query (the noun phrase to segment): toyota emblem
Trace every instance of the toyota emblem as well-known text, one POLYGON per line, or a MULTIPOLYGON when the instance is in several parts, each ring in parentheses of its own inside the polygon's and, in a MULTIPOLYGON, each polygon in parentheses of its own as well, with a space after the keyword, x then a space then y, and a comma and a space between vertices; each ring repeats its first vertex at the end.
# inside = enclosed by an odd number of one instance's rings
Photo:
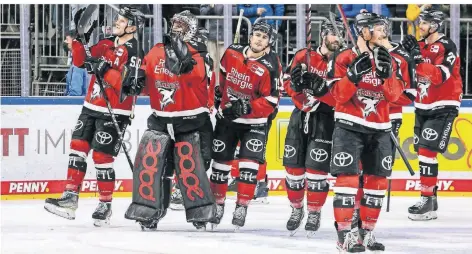
POLYGON ((382 167, 386 170, 391 170, 392 164, 392 156, 387 156, 383 158, 381 164, 382 162, 382 167))
POLYGON ((79 119, 75 126, 74 131, 76 131, 82 128, 84 124, 82 124, 84 123, 80 120, 79 119))
POLYGON ((287 158, 291 158, 295 156, 296 154, 296 150, 293 146, 287 145, 285 145, 284 148, 284 157, 287 158))
POLYGON ((422 133, 422 137, 426 140, 431 141, 436 140, 438 137, 438 133, 433 129, 429 128, 425 128, 422 133))
POLYGON ((326 150, 322 149, 313 149, 310 151, 310 155, 311 159, 317 162, 323 162, 327 160, 328 158, 328 152, 326 150))
POLYGON ((349 166, 353 161, 353 156, 348 153, 344 152, 340 152, 336 154, 335 154, 333 158, 333 163, 337 166, 342 167, 349 166))
POLYGON ((250 139, 250 140, 246 142, 246 146, 248 150, 255 153, 259 152, 263 150, 263 142, 261 140, 257 139, 250 139))
POLYGON ((225 143, 223 141, 216 139, 214 139, 213 142, 213 151, 216 152, 223 152, 221 151, 225 150, 225 143))
POLYGON ((108 133, 103 131, 98 131, 95 136, 95 139, 98 143, 103 145, 107 145, 111 143, 113 139, 111 135, 111 134, 108 133))

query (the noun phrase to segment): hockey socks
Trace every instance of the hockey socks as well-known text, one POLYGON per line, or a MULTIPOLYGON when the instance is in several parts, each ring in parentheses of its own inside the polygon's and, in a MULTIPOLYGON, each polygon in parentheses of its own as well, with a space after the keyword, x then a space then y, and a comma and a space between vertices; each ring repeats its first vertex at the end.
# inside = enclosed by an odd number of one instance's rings
POLYGON ((421 191, 421 196, 433 196, 434 192, 434 187, 436 186, 438 173, 438 162, 436 158, 437 153, 429 150, 425 148, 419 148, 418 155, 420 171, 421 191))
POLYGON ((303 207, 304 196, 305 192, 305 168, 296 168, 286 167, 286 178, 285 183, 287 191, 288 198, 293 208, 299 208, 303 207))
POLYGON ((95 164, 96 172, 97 182, 99 193, 99 200, 103 202, 111 202, 115 184, 115 172, 113 169, 113 165, 114 159, 112 155, 107 154, 100 152, 94 151, 92 155, 95 164))
POLYGON ((220 162, 214 161, 212 167, 212 173, 210 177, 210 186, 214 196, 217 204, 223 204, 226 198, 226 194, 228 187, 228 176, 232 170, 231 161, 227 162, 220 162))
POLYGON ((364 194, 361 200, 360 215, 360 219, 362 224, 361 227, 368 230, 372 231, 375 227, 377 221, 379 217, 382 206, 383 200, 388 184, 386 177, 377 176, 369 175, 364 175, 364 186, 363 190, 364 194))
POLYGON ((87 164, 86 159, 90 150, 90 146, 87 141, 81 140, 72 140, 70 145, 71 151, 69 155, 69 159, 67 175, 67 182, 65 190, 67 191, 80 192, 80 186, 85 176, 87 169, 87 164))
POLYGON ((317 170, 307 168, 306 176, 307 180, 307 208, 309 212, 315 212, 313 211, 319 212, 324 204, 325 204, 329 189, 329 185, 327 181, 327 173, 317 170))
POLYGON ((351 229, 351 224, 354 211, 355 199, 359 185, 359 175, 338 175, 335 185, 333 189, 335 194, 333 201, 334 215, 338 231, 343 231, 351 229))

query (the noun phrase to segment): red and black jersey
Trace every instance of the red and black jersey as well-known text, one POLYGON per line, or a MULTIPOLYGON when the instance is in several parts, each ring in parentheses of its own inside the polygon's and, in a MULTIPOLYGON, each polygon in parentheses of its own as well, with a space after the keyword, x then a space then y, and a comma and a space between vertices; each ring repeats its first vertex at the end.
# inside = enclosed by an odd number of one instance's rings
POLYGON ((347 68, 358 55, 357 49, 353 48, 334 53, 328 65, 328 81, 332 95, 336 101, 335 112, 335 121, 344 128, 359 132, 369 133, 382 131, 388 131, 392 128, 389 116, 389 103, 397 101, 403 91, 404 85, 402 81, 401 74, 398 70, 396 62, 392 59, 393 74, 390 78, 383 80, 376 77, 375 70, 375 65, 372 58, 372 64, 373 68, 371 72, 364 74, 362 79, 357 85, 352 83, 347 76, 347 68))
MULTIPOLYGON (((285 90, 290 97, 297 108, 305 112, 324 111, 332 112, 334 105, 335 107, 336 102, 330 92, 320 98, 314 98, 312 89, 305 89, 300 92, 296 92, 290 87, 291 80, 290 73, 298 64, 305 63, 306 65, 307 49, 302 49, 295 54, 284 75, 284 86, 285 90)), ((316 51, 310 51, 310 66, 309 71, 316 74, 324 79, 326 79, 327 72, 328 58, 322 54, 319 46, 316 51)))
MULTIPOLYGON (((121 45, 117 45, 118 37, 111 37, 101 40, 90 48, 90 52, 93 57, 105 59, 109 63, 111 67, 103 77, 103 85, 114 114, 128 116, 131 114, 133 100, 133 96, 126 97, 124 101, 120 104, 121 84, 121 72, 124 65, 128 65, 133 74, 136 66, 140 61, 136 59, 142 59, 143 51, 138 56, 137 47, 137 40, 133 38, 121 45)), ((84 110, 89 114, 99 117, 104 116, 108 117, 109 114, 106 103, 96 79, 95 75, 92 75, 84 103, 84 110)), ((74 55, 74 58, 85 60, 85 51, 81 43, 74 44, 78 52, 82 52, 83 55, 74 55)), ((75 62, 78 64, 83 65, 83 62, 75 62)))
POLYGON ((442 35, 437 41, 431 44, 426 44, 425 40, 418 41, 424 61, 424 63, 417 64, 416 68, 418 79, 417 87, 418 95, 415 102, 416 112, 421 114, 436 113, 440 110, 451 111, 449 110, 458 111, 462 96, 462 80, 460 74, 460 59, 457 53, 456 46, 452 40, 442 35))
POLYGON ((407 106, 413 103, 415 100, 417 92, 416 91, 416 77, 415 64, 413 60, 403 47, 399 44, 392 42, 390 43, 394 47, 388 50, 397 64, 400 73, 404 84, 404 89, 403 93, 398 100, 390 104, 390 120, 402 119, 402 110, 403 106, 407 106))
POLYGON ((156 44, 148 53, 145 57, 141 68, 146 72, 146 90, 149 95, 151 107, 154 113, 157 117, 173 119, 181 118, 188 119, 197 115, 210 113, 207 104, 209 99, 208 88, 208 78, 204 60, 197 49, 187 42, 187 45, 192 56, 196 63, 191 72, 180 75, 173 74, 165 66, 165 62, 166 56, 163 42, 156 44))
POLYGON ((222 95, 222 100, 220 106, 221 111, 229 102, 240 99, 249 100, 252 110, 251 114, 245 115, 232 121, 244 124, 257 124, 266 123, 269 116, 273 112, 279 101, 279 93, 278 89, 280 82, 280 76, 277 74, 279 65, 270 54, 265 54, 257 59, 249 58, 245 55, 250 46, 243 46, 238 44, 234 44, 227 48, 220 62, 220 84, 219 88, 222 95))

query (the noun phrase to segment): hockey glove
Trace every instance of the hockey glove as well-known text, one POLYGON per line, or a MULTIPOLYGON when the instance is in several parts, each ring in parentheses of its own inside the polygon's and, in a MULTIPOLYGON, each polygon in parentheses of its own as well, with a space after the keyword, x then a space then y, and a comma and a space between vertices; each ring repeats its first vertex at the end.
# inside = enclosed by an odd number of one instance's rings
POLYGON ((176 36, 172 36, 166 35, 164 38, 165 52, 166 56, 165 63, 166 68, 176 75, 179 75, 191 72, 196 62, 192 57, 190 52, 186 43, 176 36))
POLYGON ((138 69, 138 74, 136 79, 136 77, 135 70, 125 65, 124 67, 123 65, 122 78, 122 93, 125 95, 138 95, 140 94, 142 89, 145 85, 145 74, 144 70, 140 69, 138 69))
POLYGON ((349 80, 353 83, 357 85, 362 79, 362 76, 372 70, 372 64, 370 58, 369 53, 365 52, 358 56, 357 56, 348 68, 347 72, 347 76, 349 80))
POLYGON ((230 103, 226 104, 226 108, 222 110, 222 111, 224 118, 231 121, 240 117, 244 115, 250 114, 252 111, 251 105, 250 105, 249 101, 241 99, 237 99, 239 100, 233 101, 230 103))
POLYGON ((85 60, 85 66, 88 72, 88 73, 97 75, 98 76, 101 78, 103 78, 108 69, 111 68, 110 64, 103 59, 104 58, 98 58, 90 57, 85 60))
POLYGON ((376 74, 376 76, 381 79, 386 79, 391 77, 393 72, 392 67, 392 60, 391 56, 386 48, 382 46, 378 46, 373 49, 374 61, 376 69, 375 68, 376 74))
POLYGON ((216 87, 215 85, 214 91, 215 95, 214 93, 215 99, 215 108, 218 109, 221 103, 222 97, 223 96, 220 90, 220 88, 218 84, 216 87))
POLYGON ((307 72, 305 72, 302 76, 302 86, 305 88, 311 89, 313 91, 313 95, 316 97, 320 97, 324 95, 329 91, 327 86, 322 77, 321 77, 315 73, 307 72))
POLYGON ((418 64, 424 62, 424 60, 421 54, 419 45, 416 39, 413 35, 406 35, 402 42, 402 46, 409 52, 411 56, 414 60, 416 64, 418 64))
POLYGON ((301 92, 304 88, 302 83, 301 85, 302 75, 304 70, 301 64, 298 64, 292 69, 291 74, 290 72, 291 78, 290 87, 296 92, 301 92))

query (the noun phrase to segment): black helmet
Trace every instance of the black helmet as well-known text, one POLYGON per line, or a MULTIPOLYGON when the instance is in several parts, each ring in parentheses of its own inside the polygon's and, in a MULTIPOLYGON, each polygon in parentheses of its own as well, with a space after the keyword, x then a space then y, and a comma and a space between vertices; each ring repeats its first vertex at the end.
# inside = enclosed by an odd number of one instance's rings
POLYGON ((386 30, 387 36, 390 36, 392 31, 392 22, 387 16, 381 15, 380 14, 380 19, 384 22, 386 26, 386 30))
POLYGON ((253 25, 251 33, 252 36, 255 31, 260 31, 267 34, 269 38, 269 40, 274 39, 272 38, 273 30, 273 29, 271 25, 264 21, 262 21, 253 25))
POLYGON ((362 29, 367 26, 372 33, 374 26, 379 24, 384 25, 386 24, 384 19, 379 15, 375 13, 364 12, 364 13, 357 14, 355 18, 355 31, 358 36, 362 36, 362 29))
POLYGON ((432 26, 435 26, 437 32, 438 31, 439 31, 446 17, 444 13, 442 11, 434 10, 430 10, 428 11, 424 11, 420 13, 419 17, 420 21, 423 20, 431 23, 432 26))
POLYGON ((141 27, 144 25, 144 14, 137 9, 132 7, 126 6, 125 6, 121 8, 120 9, 118 14, 128 19, 128 26, 136 26, 140 28, 141 27), (137 24, 135 23, 135 19, 137 19, 137 24))
POLYGON ((321 24, 320 33, 320 37, 322 38, 328 34, 330 32, 335 33, 336 35, 336 31, 334 27, 335 25, 337 29, 340 32, 342 37, 344 37, 346 31, 343 23, 340 18, 335 18, 335 23, 334 25, 331 21, 323 20, 321 24))

